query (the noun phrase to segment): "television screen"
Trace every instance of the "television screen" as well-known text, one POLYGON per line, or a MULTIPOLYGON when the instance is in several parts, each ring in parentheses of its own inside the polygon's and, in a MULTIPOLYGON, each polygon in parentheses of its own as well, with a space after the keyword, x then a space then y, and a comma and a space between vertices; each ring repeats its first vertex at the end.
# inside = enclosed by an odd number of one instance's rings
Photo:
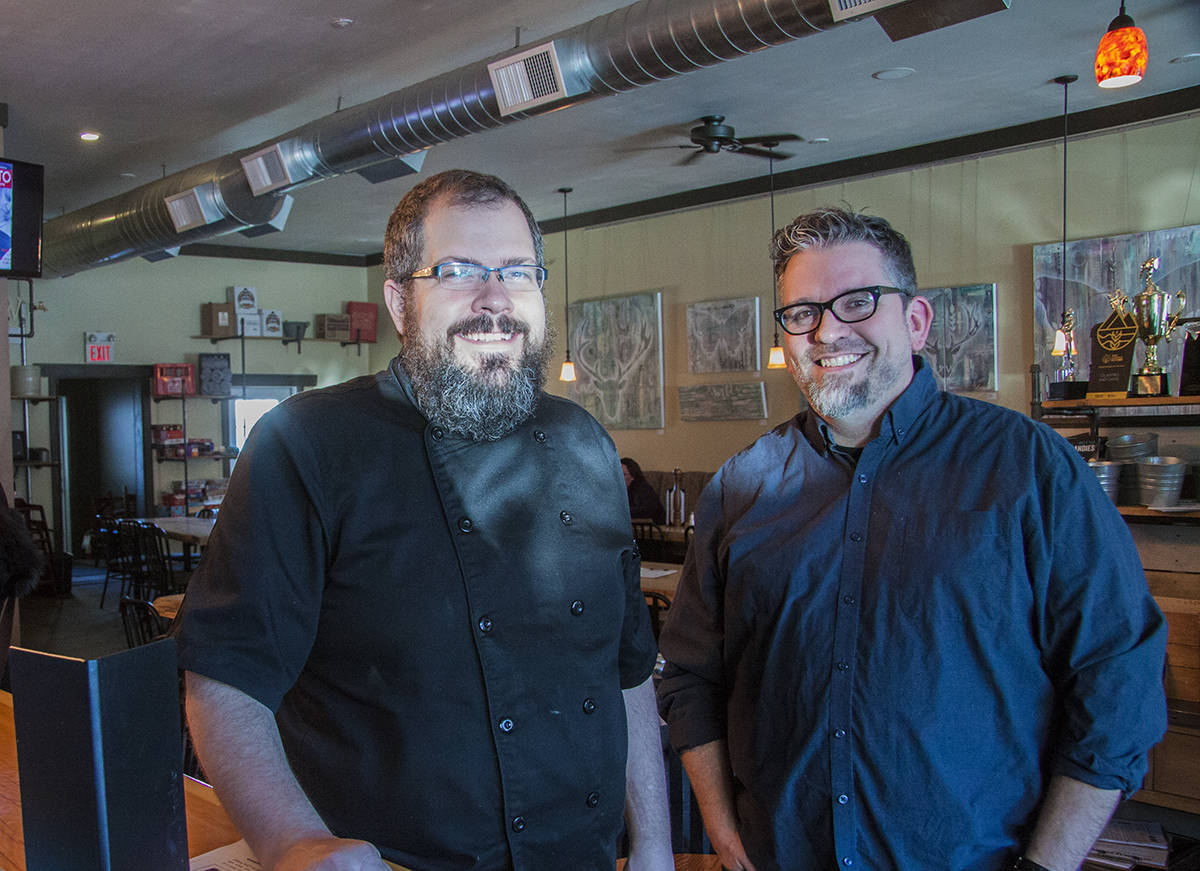
POLYGON ((40 165, 0 158, 0 278, 38 278, 42 271, 41 248, 42 235, 44 168, 40 165))

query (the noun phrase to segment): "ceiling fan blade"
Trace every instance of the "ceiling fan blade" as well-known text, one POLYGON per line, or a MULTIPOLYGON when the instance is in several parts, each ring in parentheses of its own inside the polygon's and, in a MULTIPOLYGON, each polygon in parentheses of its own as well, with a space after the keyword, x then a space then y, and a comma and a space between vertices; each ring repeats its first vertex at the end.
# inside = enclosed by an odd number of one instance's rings
POLYGON ((774 134, 769 134, 745 137, 738 137, 739 141, 745 144, 761 144, 765 142, 798 141, 802 141, 803 137, 793 133, 778 133, 774 134))
POLYGON ((773 158, 776 160, 785 160, 795 156, 791 153, 775 151, 751 147, 743 147, 735 150, 730 149, 734 153, 764 158, 773 158))
MULTIPOLYGON (((681 166, 685 166, 690 164, 703 155, 705 152, 703 148, 694 148, 691 154, 677 162, 676 165, 681 166)), ((679 146, 685 148, 690 146, 679 146)))

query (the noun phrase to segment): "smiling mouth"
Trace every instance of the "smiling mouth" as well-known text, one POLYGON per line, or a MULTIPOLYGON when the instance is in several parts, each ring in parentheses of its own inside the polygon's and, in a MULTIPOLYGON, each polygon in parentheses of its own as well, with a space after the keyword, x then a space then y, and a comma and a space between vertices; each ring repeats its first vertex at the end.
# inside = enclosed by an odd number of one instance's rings
POLYGON ((821 358, 814 360, 815 365, 822 368, 832 368, 846 366, 852 364, 867 355, 864 353, 857 353, 853 354, 842 354, 835 356, 821 358))
POLYGON ((510 342, 516 334, 513 332, 475 332, 465 333, 461 332, 456 334, 457 337, 467 342, 477 344, 500 343, 510 342))

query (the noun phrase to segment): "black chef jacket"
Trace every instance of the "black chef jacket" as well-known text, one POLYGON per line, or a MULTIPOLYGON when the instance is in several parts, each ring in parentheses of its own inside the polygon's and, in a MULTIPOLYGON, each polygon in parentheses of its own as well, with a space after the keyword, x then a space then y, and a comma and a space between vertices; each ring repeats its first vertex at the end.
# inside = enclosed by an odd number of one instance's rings
POLYGON ((622 691, 646 680, 655 659, 618 457, 609 436, 584 410, 565 400, 543 394, 535 415, 499 442, 471 442, 429 425, 416 407, 404 372, 395 360, 386 372, 295 396, 261 419, 239 459, 203 561, 190 583, 178 636, 182 667, 237 687, 275 711, 285 750, 302 787, 336 835, 370 840, 388 859, 416 869, 610 869, 623 808, 627 738, 622 691))

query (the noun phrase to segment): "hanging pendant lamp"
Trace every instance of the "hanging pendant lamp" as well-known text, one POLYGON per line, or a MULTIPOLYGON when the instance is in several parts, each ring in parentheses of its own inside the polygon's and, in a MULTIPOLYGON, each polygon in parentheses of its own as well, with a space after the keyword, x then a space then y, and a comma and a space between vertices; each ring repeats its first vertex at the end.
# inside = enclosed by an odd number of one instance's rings
POLYGON ((1062 194, 1062 231, 1060 249, 1061 279, 1061 321, 1055 333, 1055 339, 1051 355, 1058 358, 1060 362, 1054 374, 1049 396, 1056 399, 1072 398, 1067 382, 1075 381, 1075 365, 1074 312, 1067 304, 1067 287, 1068 275, 1066 247, 1067 243, 1067 155, 1068 133, 1068 86, 1079 78, 1074 75, 1064 75, 1054 78, 1055 83, 1062 85, 1064 90, 1063 105, 1063 171, 1062 194))
MULTIPOLYGON (((767 141, 762 143, 769 153, 770 205, 770 238, 773 238, 775 230, 774 183, 773 167, 774 161, 774 155, 773 148, 777 146, 779 142, 767 141)), ((778 328, 776 324, 773 335, 773 342, 768 354, 767 369, 786 369, 784 351, 779 341, 778 328)), ((778 307, 777 300, 777 286, 772 273, 772 313, 778 307)))
MULTIPOLYGON (((570 351, 569 302, 569 275, 568 234, 564 223, 563 235, 564 255, 564 289, 565 359, 561 367, 559 380, 563 382, 575 382, 577 378, 574 364, 571 360, 570 351)), ((567 195, 574 189, 570 187, 562 187, 556 190, 563 196, 563 217, 565 222, 567 214, 567 195)))
POLYGON ((1112 20, 1098 46, 1095 61, 1095 73, 1097 84, 1103 88, 1120 88, 1135 84, 1143 79, 1148 63, 1148 48, 1145 34, 1125 12, 1125 4, 1122 0, 1118 16, 1112 20))

